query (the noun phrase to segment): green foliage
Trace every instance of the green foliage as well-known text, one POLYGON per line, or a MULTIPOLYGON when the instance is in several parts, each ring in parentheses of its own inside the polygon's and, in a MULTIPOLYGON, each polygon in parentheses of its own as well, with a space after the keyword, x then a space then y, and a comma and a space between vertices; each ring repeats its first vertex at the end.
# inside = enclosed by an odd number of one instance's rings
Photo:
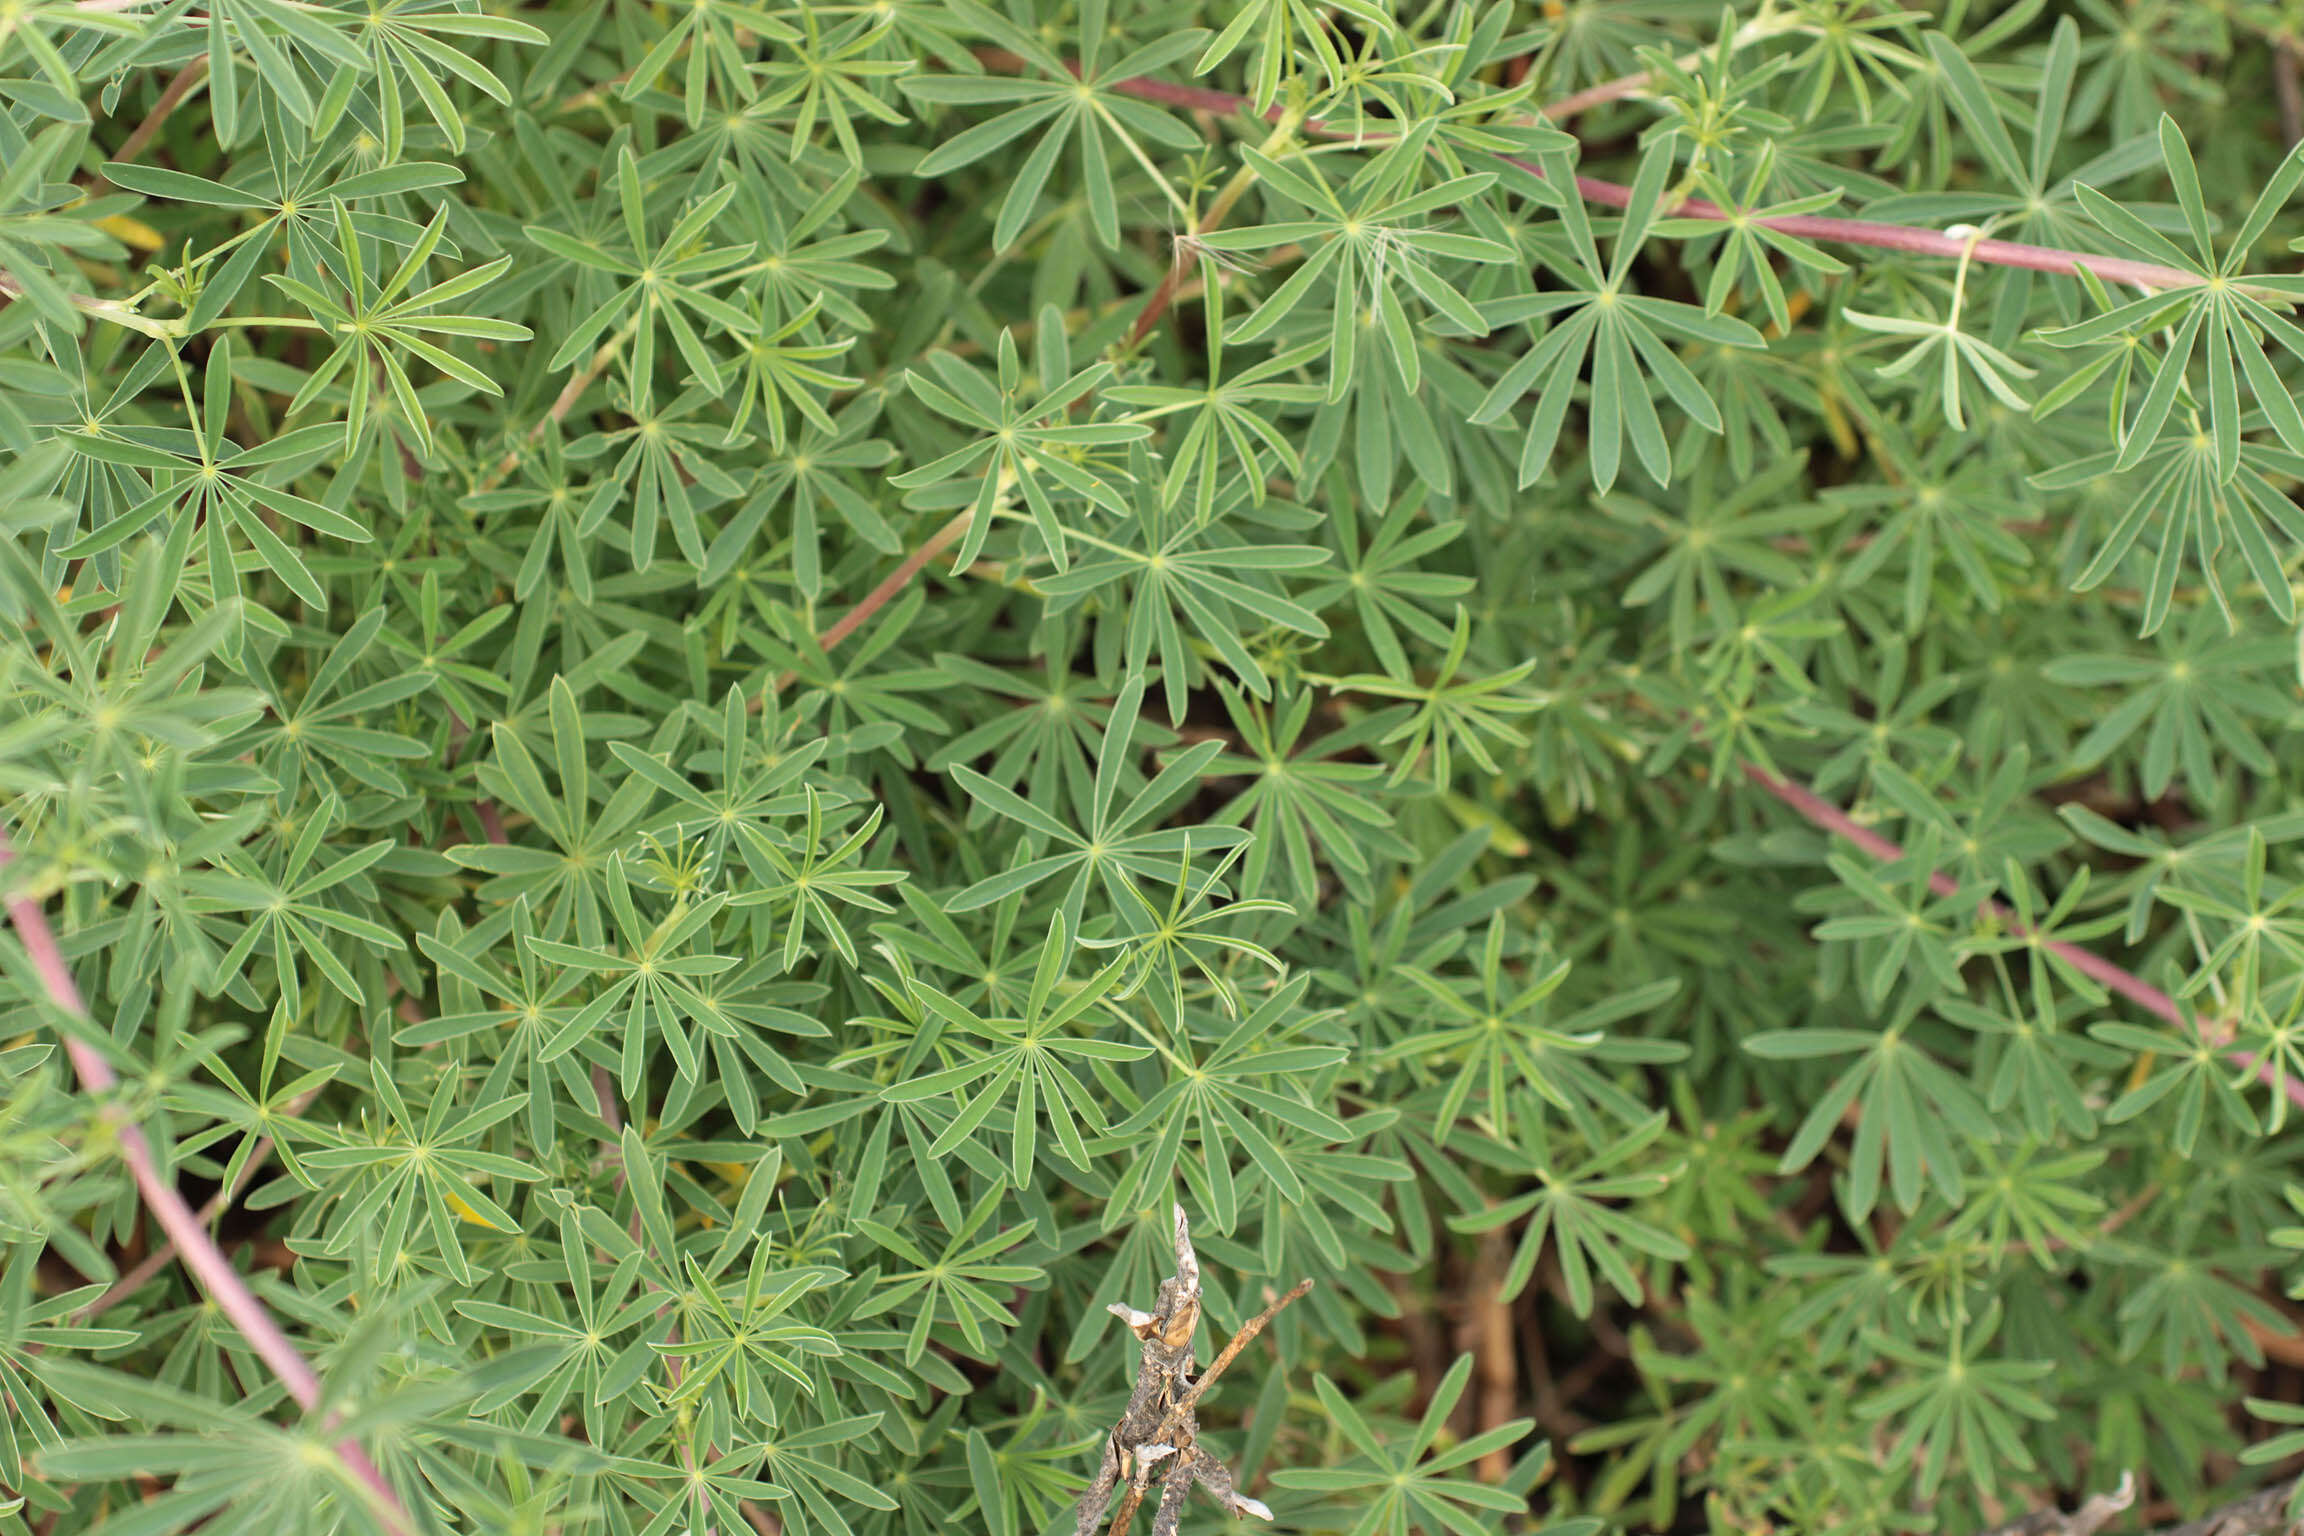
POLYGON ((1138 1347, 1105 1308, 1152 1294, 1182 1201, 1206 1269, 1201 1357, 1300 1277, 1314 1278, 1201 1408, 1225 1461, 1293 1533, 1975 1531, 2139 1477, 2153 1506, 2196 1513, 2304 1454, 2291 1362, 2304 1069, 2304 762, 2296 596, 2304 568, 2304 275, 2304 158, 2279 114, 2300 28, 2293 4, 1259 0, 17 1, 0 8, 0 865, 18 925, 0 954, 0 1536, 212 1530, 1031 1535, 1070 1528, 1138 1347), (318 1377, 307 1394, 188 1257, 233 1265, 318 1377), (164 1253, 138 1148, 209 1234, 164 1253))

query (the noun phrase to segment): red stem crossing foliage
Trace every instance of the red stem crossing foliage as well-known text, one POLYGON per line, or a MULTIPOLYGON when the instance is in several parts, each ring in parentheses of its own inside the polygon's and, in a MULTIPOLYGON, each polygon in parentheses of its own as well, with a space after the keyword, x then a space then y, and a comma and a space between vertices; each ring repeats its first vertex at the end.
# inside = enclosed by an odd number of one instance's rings
MULTIPOLYGON (((1801 785, 1747 763, 1742 769, 1749 780, 1818 827, 1847 840, 1884 863, 1901 860, 1906 851, 1801 785)), ((2189 1035, 2197 1027, 2172 997, 2126 970, 2078 946, 2062 940, 2045 939, 2042 946, 2085 975, 2189 1035)), ((2227 1051, 2229 1059, 2251 1067, 2259 1080, 2280 1086, 2292 1102, 2304 1107, 2304 1080, 2284 1076, 2269 1059, 2260 1061, 2245 1049, 2227 1051)), ((1980 909, 2021 936, 2031 934, 2004 905, 1987 900, 1980 909)), ((1954 894, 1960 886, 1950 875, 1934 870, 1928 876, 1929 889, 1941 897, 1954 894)))
MULTIPOLYGON (((105 1119, 144 1202, 193 1276, 303 1409, 314 1410, 321 1400, 321 1385, 316 1374, 253 1293, 173 1185, 162 1176, 141 1128, 107 1109, 105 1119)), ((85 1004, 38 902, 21 895, 6 898, 7 911, 43 992, 54 1006, 76 1020, 89 1020, 85 1004)), ((337 1454, 363 1485, 390 1529, 404 1533, 413 1528, 387 1479, 355 1441, 338 1445, 337 1454)), ((97 1050, 67 1034, 64 1044, 84 1091, 99 1097, 117 1087, 116 1076, 97 1050)), ((0 833, 0 873, 15 857, 4 833, 0 833)))
MULTIPOLYGON (((2072 275, 2084 267, 2109 284, 2161 289, 2197 285, 2199 278, 2180 269, 2123 258, 2001 240, 1970 238, 1915 226, 1865 220, 1803 215, 1755 220, 1757 224, 1798 238, 1900 251, 1905 253, 2072 275)), ((1113 91, 1157 104, 1224 115, 1256 115, 1247 97, 1141 77, 1114 82, 1113 91)), ((1613 208, 1626 207, 1632 192, 1628 185, 1577 175, 1576 188, 1587 201, 1613 208)), ((1642 77, 1625 77, 1540 113, 1549 119, 1626 93, 1622 88, 1642 77)), ((1735 214, 1703 199, 1688 199, 1671 208, 1673 216, 1714 221, 1730 221, 1735 214)), ((1305 133, 1380 145, 1384 138, 1312 119, 1302 126, 1305 133)), ((978 55, 991 67, 1021 67, 1021 61, 990 50, 978 55)), ((1500 157, 1515 166, 1541 176, 1537 165, 1511 157, 1500 157)), ((1262 116, 1274 121, 1281 110, 1276 106, 1262 116)))

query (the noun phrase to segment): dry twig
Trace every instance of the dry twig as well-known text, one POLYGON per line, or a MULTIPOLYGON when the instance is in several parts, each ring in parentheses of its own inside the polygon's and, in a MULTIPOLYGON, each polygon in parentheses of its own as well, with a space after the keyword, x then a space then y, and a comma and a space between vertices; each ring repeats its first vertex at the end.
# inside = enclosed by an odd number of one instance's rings
MULTIPOLYGON (((2293 1478, 2260 1490, 2196 1520, 2158 1530, 2152 1536, 2296 1536, 2304 1531, 2304 1521, 2291 1520, 2286 1511, 2298 1485, 2293 1478)), ((2093 1536, 2134 1503, 2135 1484, 2132 1472, 2123 1474, 2117 1489, 2091 1497, 2068 1516, 2053 1507, 2029 1514, 1989 1530, 1983 1536, 2093 1536)))
POLYGON ((1177 1274, 1162 1283, 1154 1311, 1144 1312, 1116 1303, 1109 1307, 1144 1343, 1138 1383, 1118 1424, 1107 1438, 1097 1477, 1080 1501, 1076 1536, 1094 1536, 1123 1478, 1128 1487, 1112 1526, 1112 1536, 1126 1536, 1136 1511, 1157 1475, 1163 1490, 1153 1526, 1153 1536, 1175 1536, 1191 1486, 1201 1484, 1230 1512, 1270 1520, 1270 1509, 1236 1491, 1230 1470, 1197 1446, 1196 1406, 1203 1395, 1280 1310, 1309 1291, 1313 1282, 1304 1279, 1243 1326, 1196 1381, 1193 1375, 1193 1340, 1201 1314, 1201 1273, 1181 1206, 1174 1209, 1177 1274))

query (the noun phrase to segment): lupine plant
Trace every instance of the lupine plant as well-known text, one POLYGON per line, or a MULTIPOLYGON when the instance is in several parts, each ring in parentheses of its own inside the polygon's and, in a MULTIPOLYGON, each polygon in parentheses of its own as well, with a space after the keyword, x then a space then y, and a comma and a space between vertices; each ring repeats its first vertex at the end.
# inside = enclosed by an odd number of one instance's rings
POLYGON ((2304 1139, 2304 510, 2304 104, 2293 0, 2 0, 0 10, 0 1512, 5 1536, 474 1532, 1006 1536, 1118 1526, 1332 1533, 1941 1533, 2284 1529, 2304 1440, 2304 1139))

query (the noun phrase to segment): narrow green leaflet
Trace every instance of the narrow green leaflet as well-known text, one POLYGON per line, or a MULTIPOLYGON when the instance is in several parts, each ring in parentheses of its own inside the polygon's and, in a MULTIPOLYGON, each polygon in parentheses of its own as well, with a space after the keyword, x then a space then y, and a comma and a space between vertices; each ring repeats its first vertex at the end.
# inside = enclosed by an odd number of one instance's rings
MULTIPOLYGON (((1545 236, 1537 255, 1567 287, 1491 301, 1480 308, 1486 326, 1528 325, 1528 342, 1490 387, 1470 418, 1481 425, 1505 418, 1532 388, 1537 393, 1518 460, 1518 485, 1528 487, 1546 474, 1584 372, 1589 367, 1589 444, 1593 481, 1602 492, 1615 485, 1627 436, 1642 467, 1659 484, 1671 480, 1671 453, 1650 387, 1650 377, 1690 422, 1713 434, 1723 430, 1718 405, 1665 338, 1675 336, 1716 346, 1759 347, 1761 334, 1743 320, 1630 290, 1628 282, 1634 260, 1660 220, 1670 155, 1653 150, 1643 157, 1604 264, 1582 203, 1568 198, 1561 206, 1562 236, 1545 236)), ((1542 156, 1543 174, 1554 185, 1573 182, 1575 162, 1563 152, 1542 156)))

